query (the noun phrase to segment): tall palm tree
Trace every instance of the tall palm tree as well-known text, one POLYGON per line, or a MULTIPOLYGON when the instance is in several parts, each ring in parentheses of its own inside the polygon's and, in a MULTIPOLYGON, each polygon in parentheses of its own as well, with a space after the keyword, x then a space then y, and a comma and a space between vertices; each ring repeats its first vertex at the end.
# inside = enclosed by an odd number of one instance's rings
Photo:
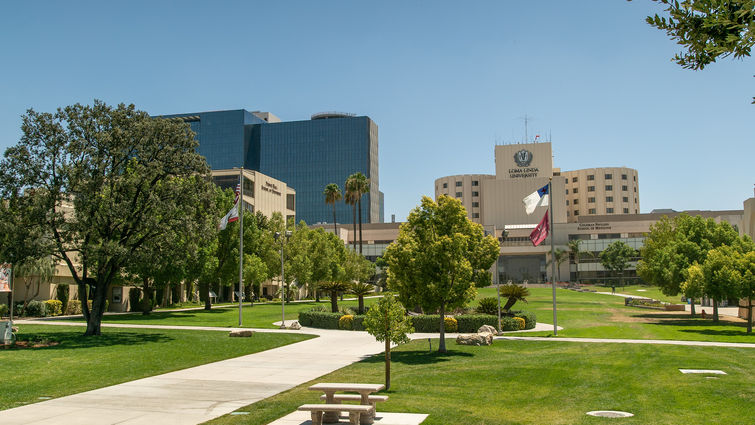
POLYGON ((336 209, 336 202, 342 199, 342 194, 340 189, 338 185, 334 183, 331 183, 326 186, 324 191, 325 199, 326 204, 331 204, 333 207, 334 233, 338 236, 337 228, 336 209))
POLYGON ((574 262, 575 266, 575 276, 577 284, 579 284, 579 263, 581 252, 580 245, 582 240, 578 239, 568 241, 568 247, 574 262))
POLYGON ((356 200, 357 208, 359 212, 359 238, 360 242, 359 247, 359 253, 361 254, 363 249, 362 226, 362 218, 361 199, 364 194, 369 193, 369 180, 360 171, 351 175, 347 180, 347 191, 351 191, 356 200), (350 187, 348 186, 350 181, 350 187))
POLYGON ((353 246, 355 252, 356 250, 356 233, 357 229, 356 212, 358 202, 357 193, 356 189, 357 187, 356 181, 353 174, 348 177, 345 183, 345 193, 344 202, 347 204, 352 206, 353 210, 353 217, 352 221, 353 225, 353 246))
MULTIPOLYGON (((557 278, 557 282, 561 282, 560 275, 560 267, 562 263, 568 259, 568 251, 561 249, 556 249, 554 253, 556 264, 557 278)), ((551 259, 546 262, 546 266, 550 266, 552 261, 551 259)))

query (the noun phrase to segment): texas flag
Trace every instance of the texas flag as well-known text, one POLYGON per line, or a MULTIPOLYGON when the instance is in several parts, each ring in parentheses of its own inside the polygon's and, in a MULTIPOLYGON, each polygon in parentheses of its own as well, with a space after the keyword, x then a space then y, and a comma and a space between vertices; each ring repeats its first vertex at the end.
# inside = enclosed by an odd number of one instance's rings
POLYGON ((545 240, 549 233, 550 228, 548 211, 546 211, 545 215, 534 230, 530 233, 530 239, 534 246, 538 246, 540 244, 545 240))
POLYGON ((528 215, 532 214, 538 206, 548 206, 549 198, 549 186, 547 183, 546 185, 537 190, 524 198, 523 202, 525 206, 525 210, 528 215))

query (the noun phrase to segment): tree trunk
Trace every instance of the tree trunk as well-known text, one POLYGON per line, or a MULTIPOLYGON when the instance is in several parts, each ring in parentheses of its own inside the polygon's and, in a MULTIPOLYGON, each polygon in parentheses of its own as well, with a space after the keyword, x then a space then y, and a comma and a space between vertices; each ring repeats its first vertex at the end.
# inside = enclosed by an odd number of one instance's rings
POLYGON ((358 295, 358 314, 364 314, 364 299, 363 295, 358 295))
POLYGON ((336 313, 338 312, 337 299, 337 291, 330 291, 331 309, 332 313, 336 313))
POLYGON ((154 286, 150 284, 148 278, 144 277, 143 280, 143 294, 142 303, 141 308, 142 306, 142 314, 146 315, 150 314, 153 305, 152 301, 154 293, 154 286))
POLYGON ((747 333, 752 333, 752 298, 750 297, 749 296, 747 300, 748 304, 748 309, 747 328, 747 333))
POLYGON ((334 227, 334 233, 337 237, 338 235, 337 227, 336 212, 336 206, 334 201, 333 205, 333 209, 334 227))
POLYGON ((362 219, 361 200, 361 196, 360 194, 360 199, 358 200, 359 220, 359 253, 362 254, 363 248, 362 227, 362 219))
POLYGON ((95 289, 95 293, 92 302, 92 310, 87 321, 87 328, 84 336, 90 336, 101 335, 101 322, 104 312, 107 299, 107 292, 109 285, 103 282, 98 281, 95 289))
POLYGON ((83 282, 78 284, 78 297, 81 302, 82 312, 84 318, 88 323, 90 316, 90 311, 87 303, 88 297, 87 292, 86 285, 83 282))
POLYGON ((693 298, 691 298, 691 304, 690 302, 691 308, 691 316, 695 316, 695 299, 693 298))
POLYGON ((171 286, 170 283, 166 283, 164 288, 163 291, 163 298, 161 302, 161 307, 165 307, 169 305, 170 301, 171 286))
POLYGON ((356 251, 357 229, 356 212, 357 204, 356 206, 356 202, 353 206, 353 246, 355 253, 356 251))
POLYGON ((204 283, 200 282, 199 284, 200 300, 204 299, 204 310, 211 310, 211 305, 209 293, 210 286, 208 283, 204 283))
POLYGON ((438 353, 446 353, 445 336, 445 305, 446 304, 442 303, 440 309, 440 339, 438 353))
POLYGON ((390 338, 386 338, 385 343, 385 389, 386 391, 390 389, 390 365, 391 361, 390 344, 390 338))
POLYGON ((714 321, 717 322, 719 321, 718 306, 718 301, 714 299, 713 302, 714 321))

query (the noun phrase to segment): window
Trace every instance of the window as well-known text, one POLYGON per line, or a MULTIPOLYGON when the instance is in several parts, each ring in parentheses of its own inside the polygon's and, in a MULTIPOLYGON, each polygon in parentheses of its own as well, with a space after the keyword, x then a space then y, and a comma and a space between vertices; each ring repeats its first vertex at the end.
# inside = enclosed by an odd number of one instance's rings
POLYGON ((614 209, 612 208, 606 208, 606 212, 607 214, 611 214, 614 213, 614 209))
POLYGON ((612 185, 606 185, 605 188, 606 191, 611 191, 613 190, 612 185))
POLYGON ((613 198, 612 196, 608 196, 605 198, 606 202, 613 202, 613 198))
POLYGON ((635 186, 634 188, 634 192, 636 193, 637 192, 637 188, 635 186))
POLYGON ((565 178, 565 184, 568 184, 569 182, 568 178, 565 178))
POLYGON ((629 213, 629 209, 627 208, 623 208, 623 212, 624 214, 628 214, 629 213))
POLYGON ((443 189, 448 188, 448 183, 443 183, 443 188, 445 188, 443 189))
POLYGON ((579 215, 579 210, 574 210, 574 214, 572 215, 577 216, 579 215))
POLYGON ((635 204, 637 204, 637 198, 635 198, 634 201, 635 204))
POLYGON ((476 208, 479 207, 479 202, 472 202, 472 207, 476 208))
POLYGON ((479 192, 475 191, 473 191, 472 194, 473 197, 475 197, 479 196, 479 192))
POLYGON ((462 182, 461 181, 457 181, 455 184, 456 187, 460 187, 462 186, 462 182))
POLYGON ((588 181, 593 181, 595 178, 595 176, 593 175, 588 175, 587 178, 588 181))
POLYGON ((568 211, 566 211, 566 216, 569 217, 570 216, 570 212, 568 211))
POLYGON ((565 192, 568 196, 569 193, 569 189, 566 189, 565 192))
POLYGON ((472 186, 479 186, 479 181, 477 180, 473 180, 472 182, 472 186))
POLYGON ((620 190, 624 191, 628 191, 628 186, 624 185, 622 185, 622 189, 620 190))
POLYGON ((462 192, 456 192, 455 195, 457 198, 460 197, 462 197, 462 192))
POLYGON ((612 178, 612 174, 606 173, 608 174, 605 174, 604 178, 607 180, 611 180, 612 178))
POLYGON ((570 201, 568 200, 566 200, 566 205, 568 206, 570 201))
POLYGON ((621 176, 622 180, 627 180, 627 176, 626 174, 622 174, 621 176))
POLYGON ((638 214, 638 210, 636 208, 635 210, 635 214, 638 214))
POLYGON ((479 213, 472 213, 472 218, 479 218, 479 213))
POLYGON ((594 208, 592 208, 588 210, 588 214, 594 214, 592 215, 596 214, 596 209, 594 208))
POLYGON ((575 194, 578 193, 578 188, 573 188, 572 192, 575 194))
POLYGON ((572 179, 572 183, 574 183, 578 182, 578 177, 573 177, 572 179))
POLYGON ((579 202, 578 203, 579 199, 574 199, 573 201, 573 205, 577 205, 579 202))
POLYGON ((588 197, 588 203, 595 203, 595 197, 588 197))
POLYGON ((595 186, 588 186, 587 190, 589 191, 587 192, 594 192, 595 190, 595 186))
POLYGON ((636 181, 636 176, 633 176, 633 181, 637 182, 636 181))
POLYGON ((290 210, 295 210, 295 195, 293 194, 287 194, 286 197, 286 208, 290 210))
POLYGON ((627 197, 622 197, 622 202, 626 202, 625 203, 629 202, 629 198, 627 197))

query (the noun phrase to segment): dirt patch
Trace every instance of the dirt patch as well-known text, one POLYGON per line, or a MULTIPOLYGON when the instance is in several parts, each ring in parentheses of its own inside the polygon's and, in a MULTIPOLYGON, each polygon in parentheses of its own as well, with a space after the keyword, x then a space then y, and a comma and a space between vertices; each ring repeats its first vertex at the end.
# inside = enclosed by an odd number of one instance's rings
POLYGON ((22 349, 43 348, 47 347, 56 346, 60 343, 56 341, 17 341, 12 345, 0 345, 0 349, 22 349))
MULTIPOLYGON (((625 310, 619 309, 610 309, 611 314, 610 320, 614 322, 656 323, 684 320, 692 318, 689 312, 678 312, 661 310, 647 309, 643 309, 639 311, 632 309, 625 310)), ((746 323, 746 320, 730 316, 720 316, 720 324, 735 324, 746 323)), ((699 311, 693 318, 700 318, 699 311)), ((707 319, 712 321, 712 315, 708 315, 707 319)))

